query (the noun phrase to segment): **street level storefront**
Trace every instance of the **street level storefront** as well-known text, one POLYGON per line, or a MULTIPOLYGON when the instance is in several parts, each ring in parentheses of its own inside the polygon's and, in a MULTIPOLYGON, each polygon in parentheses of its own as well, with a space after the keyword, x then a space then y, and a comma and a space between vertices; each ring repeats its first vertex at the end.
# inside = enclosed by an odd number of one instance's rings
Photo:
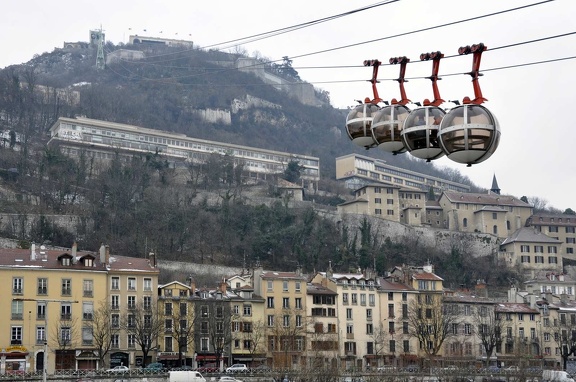
POLYGON ((27 349, 23 346, 11 346, 0 350, 0 375, 4 375, 23 374, 27 371, 30 366, 29 361, 29 353, 27 349))

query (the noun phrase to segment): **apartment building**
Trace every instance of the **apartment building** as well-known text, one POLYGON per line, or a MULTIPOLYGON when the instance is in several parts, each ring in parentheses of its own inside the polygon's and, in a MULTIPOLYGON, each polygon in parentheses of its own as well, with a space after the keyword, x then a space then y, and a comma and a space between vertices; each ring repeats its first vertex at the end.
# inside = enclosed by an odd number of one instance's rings
POLYGON ((540 232, 532 227, 522 227, 508 237, 501 243, 498 255, 499 259, 508 267, 521 266, 525 273, 533 275, 544 270, 549 270, 558 272, 562 272, 563 266, 563 244, 560 240, 552 238, 540 232))
POLYGON ((76 245, 70 250, 50 250, 32 245, 30 249, 0 249, 0 284, 11 286, 0 302, 0 346, 2 353, 0 360, 0 374, 12 374, 43 370, 45 359, 48 372, 60 369, 91 367, 95 368, 98 364, 97 358, 92 351, 91 320, 94 309, 100 301, 106 301, 107 268, 93 252, 78 251, 76 245))
POLYGON ((159 269, 157 267, 155 254, 150 252, 146 258, 140 258, 112 255, 108 246, 101 246, 99 252, 100 261, 107 267, 107 291, 114 331, 111 336, 111 345, 109 357, 111 367, 123 365, 131 368, 139 367, 152 362, 153 356, 150 351, 147 355, 142 353, 142 344, 145 343, 145 347, 150 350, 156 347, 156 335, 155 330, 157 293, 159 269), (144 322, 151 322, 150 328, 147 328, 144 322), (123 322, 127 325, 117 325, 123 322))
POLYGON ((427 175, 387 164, 385 160, 377 159, 357 154, 350 154, 336 158, 336 179, 344 181, 347 187, 354 190, 358 189, 368 184, 383 182, 389 184, 393 184, 399 187, 406 187, 423 191, 426 193, 432 188, 437 196, 444 191, 470 192, 470 186, 432 176, 427 175))
POLYGON ((418 291, 395 275, 389 277, 379 278, 378 303, 381 319, 373 324, 373 328, 367 328, 373 333, 374 353, 374 362, 371 362, 371 368, 386 365, 391 365, 399 367, 407 366, 415 360, 415 355, 419 346, 418 340, 410 334, 410 318, 411 307, 416 303, 418 291))
POLYGON ((234 157, 235 163, 242 163, 250 178, 255 179, 266 179, 271 175, 283 173, 289 162, 296 161, 302 166, 301 177, 305 185, 318 183, 320 173, 320 165, 319 158, 305 155, 297 154, 192 138, 185 135, 124 124, 86 118, 82 117, 70 118, 60 117, 50 129, 50 139, 47 145, 60 147, 63 152, 71 156, 78 156, 83 151, 88 153, 98 160, 104 161, 114 159, 118 154, 122 158, 127 159, 134 156, 159 153, 167 160, 177 166, 186 162, 197 163, 205 162, 212 153, 226 154, 234 157))
POLYGON ((163 327, 159 334, 157 342, 157 346, 156 361, 162 363, 167 367, 178 367, 186 365, 192 367, 196 367, 195 351, 194 332, 194 323, 196 319, 195 311, 192 301, 191 286, 178 281, 174 281, 158 286, 157 307, 160 314, 163 327))
POLYGON ((373 358, 377 355, 374 346, 375 341, 374 337, 378 335, 379 323, 381 322, 380 311, 378 304, 378 287, 375 275, 360 272, 354 273, 334 273, 330 267, 326 272, 318 272, 312 277, 311 282, 332 287, 338 296, 336 307, 336 314, 339 319, 338 333, 340 340, 338 353, 340 357, 340 367, 347 370, 352 369, 363 370, 369 365, 373 364, 373 358))
POLYGON ((564 245, 564 255, 572 260, 576 259, 575 248, 576 250, 576 215, 556 214, 539 214, 541 213, 530 216, 526 221, 526 225, 533 227, 540 232, 550 237, 561 241, 564 245))
POLYGON ((506 238, 514 232, 524 226, 527 220, 532 215, 533 207, 515 197, 493 193, 484 194, 476 193, 466 193, 450 191, 444 191, 439 198, 439 205, 444 213, 444 228, 452 231, 491 234, 501 238, 506 238))
POLYGON ((305 354, 308 324, 306 301, 306 278, 299 269, 295 272, 280 272, 263 270, 262 266, 257 266, 253 272, 253 279, 254 293, 264 299, 264 311, 266 331, 267 347, 266 357, 268 365, 275 368, 299 368, 305 364, 306 360, 305 354))
POLYGON ((355 199, 351 201, 343 203, 337 206, 339 214, 357 214, 371 216, 415 226, 422 225, 426 209, 426 193, 420 190, 401 187, 392 184, 380 183, 374 183, 363 186, 354 192, 355 199))
MULTIPOLYGON (((0 346, 3 350, 0 365, 0 374, 40 371, 46 366, 48 374, 60 369, 96 369, 108 362, 98 353, 98 342, 94 336, 99 324, 93 319, 104 312, 112 312, 109 319, 117 324, 136 301, 147 301, 152 304, 158 271, 147 259, 137 259, 118 256, 111 256, 107 247, 101 247, 100 252, 78 251, 76 244, 70 250, 50 250, 32 245, 30 249, 0 249, 0 282, 11 286, 10 298, 0 299, 0 346)), ((116 358, 124 365, 133 367, 137 365, 138 352, 134 346, 130 346, 129 336, 119 331, 112 344, 113 351, 109 358, 112 364, 116 358)))
POLYGON ((308 339, 306 348, 307 358, 307 366, 312 369, 320 369, 325 370, 329 369, 336 370, 339 366, 338 362, 339 356, 338 352, 340 339, 338 330, 339 324, 339 319, 336 307, 338 296, 336 292, 336 285, 334 281, 323 278, 320 283, 307 283, 307 290, 306 315, 310 318, 308 324, 308 339))

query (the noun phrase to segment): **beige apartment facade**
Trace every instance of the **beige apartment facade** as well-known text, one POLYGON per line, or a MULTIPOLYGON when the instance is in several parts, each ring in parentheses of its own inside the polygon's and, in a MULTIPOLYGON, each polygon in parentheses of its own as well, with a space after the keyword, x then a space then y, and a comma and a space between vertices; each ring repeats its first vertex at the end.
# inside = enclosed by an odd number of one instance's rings
POLYGON ((264 318, 267 348, 266 355, 266 363, 271 367, 276 368, 299 369, 306 365, 306 358, 305 354, 309 318, 306 313, 307 292, 306 277, 298 270, 294 272, 267 271, 258 266, 253 270, 253 277, 254 293, 264 299, 264 318))
POLYGON ((30 249, 0 249, 0 284, 8 286, 6 295, 0 301, 0 347, 2 351, 0 358, 0 374, 5 375, 29 372, 42 372, 44 365, 48 373, 61 369, 96 368, 100 366, 94 346, 92 331, 92 321, 94 310, 98 308, 99 304, 106 301, 107 291, 107 269, 94 252, 78 251, 76 246, 69 250, 48 250, 43 247, 32 245, 30 249))
POLYGON ((564 256, 572 260, 576 260, 576 215, 556 214, 543 214, 540 213, 530 216, 526 223, 527 226, 533 227, 540 232, 550 237, 561 241, 564 245, 564 256))

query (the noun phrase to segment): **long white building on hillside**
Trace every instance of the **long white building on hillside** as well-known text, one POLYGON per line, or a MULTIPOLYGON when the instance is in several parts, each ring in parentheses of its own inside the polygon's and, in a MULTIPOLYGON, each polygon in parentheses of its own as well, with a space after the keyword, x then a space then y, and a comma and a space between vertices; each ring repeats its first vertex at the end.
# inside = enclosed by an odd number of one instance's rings
POLYGON ((318 157, 270 150, 193 138, 181 134, 151 129, 130 125, 86 118, 82 117, 68 118, 60 117, 50 129, 50 135, 49 146, 59 146, 67 155, 76 156, 83 150, 92 154, 98 160, 110 160, 118 154, 127 157, 151 153, 159 153, 172 163, 197 162, 204 162, 212 153, 227 154, 233 156, 238 163, 242 162, 250 177, 256 179, 265 179, 270 175, 283 173, 289 162, 296 161, 302 166, 301 177, 305 183, 316 183, 319 179, 320 161, 318 157))

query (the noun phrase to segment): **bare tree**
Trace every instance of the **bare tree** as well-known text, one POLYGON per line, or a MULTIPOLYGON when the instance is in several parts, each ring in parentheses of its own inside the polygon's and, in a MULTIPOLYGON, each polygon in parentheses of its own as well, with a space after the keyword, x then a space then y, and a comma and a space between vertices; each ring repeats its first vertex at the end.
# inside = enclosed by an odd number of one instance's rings
POLYGON ((229 351, 232 339, 231 326, 233 318, 229 301, 227 300, 219 300, 213 302, 213 313, 210 317, 208 329, 209 338, 213 348, 216 359, 216 362, 219 366, 225 351, 229 351))
POLYGON ((493 306, 486 306, 482 305, 478 307, 478 311, 473 319, 477 329, 474 333, 479 340, 486 353, 486 359, 485 364, 488 368, 492 354, 497 347, 501 344, 502 338, 503 321, 499 315, 495 311, 493 306))
POLYGON ((56 369, 72 369, 74 365, 74 359, 73 354, 70 353, 76 345, 79 331, 77 319, 69 314, 63 314, 60 321, 57 322, 53 328, 52 338, 57 345, 56 358, 56 369))
POLYGON ((89 326, 92 332, 93 344, 98 354, 99 364, 100 368, 105 367, 105 359, 111 348, 112 340, 113 336, 119 332, 120 328, 120 316, 112 313, 111 306, 105 301, 100 301, 98 308, 92 313, 92 321, 89 321, 89 326))
POLYGON ((378 361, 383 357, 387 337, 389 336, 389 332, 385 329, 383 323, 379 322, 377 327, 374 327, 369 335, 370 339, 372 340, 373 346, 373 353, 378 361))
POLYGON ((452 324, 456 322, 456 316, 449 310, 443 310, 442 297, 440 294, 419 294, 417 300, 414 300, 409 306, 409 333, 412 337, 416 337, 420 343, 423 350, 430 357, 435 356, 441 349, 442 345, 446 339, 453 335, 451 330, 452 324))
POLYGON ((567 362, 569 357, 576 354, 576 324, 566 313, 559 313, 558 319, 555 319, 553 324, 550 328, 554 336, 554 340, 556 343, 557 347, 560 351, 560 354, 563 364, 561 369, 566 370, 567 362))
POLYGON ((291 364, 291 359, 290 355, 301 355, 305 348, 306 329, 308 325, 306 316, 301 315, 304 311, 292 309, 282 309, 282 311, 277 313, 274 317, 273 325, 269 329, 269 338, 274 345, 272 350, 274 354, 274 367, 280 367, 289 368, 291 364))
POLYGON ((252 360, 256 354, 265 350, 266 342, 265 344, 266 336, 266 327, 262 319, 251 323, 252 326, 250 331, 242 331, 242 339, 245 341, 249 341, 250 347, 249 349, 252 360))
POLYGON ((181 301, 178 309, 173 310, 171 321, 172 338, 175 339, 178 346, 178 364, 183 367, 183 354, 194 341, 194 326, 196 318, 195 310, 187 303, 189 302, 181 301))
POLYGON ((137 303, 129 308, 122 318, 121 323, 121 327, 127 334, 129 338, 129 342, 132 342, 139 347, 143 355, 143 362, 142 367, 146 366, 148 354, 154 346, 155 342, 164 329, 164 322, 155 305, 150 301, 145 303, 137 303))

